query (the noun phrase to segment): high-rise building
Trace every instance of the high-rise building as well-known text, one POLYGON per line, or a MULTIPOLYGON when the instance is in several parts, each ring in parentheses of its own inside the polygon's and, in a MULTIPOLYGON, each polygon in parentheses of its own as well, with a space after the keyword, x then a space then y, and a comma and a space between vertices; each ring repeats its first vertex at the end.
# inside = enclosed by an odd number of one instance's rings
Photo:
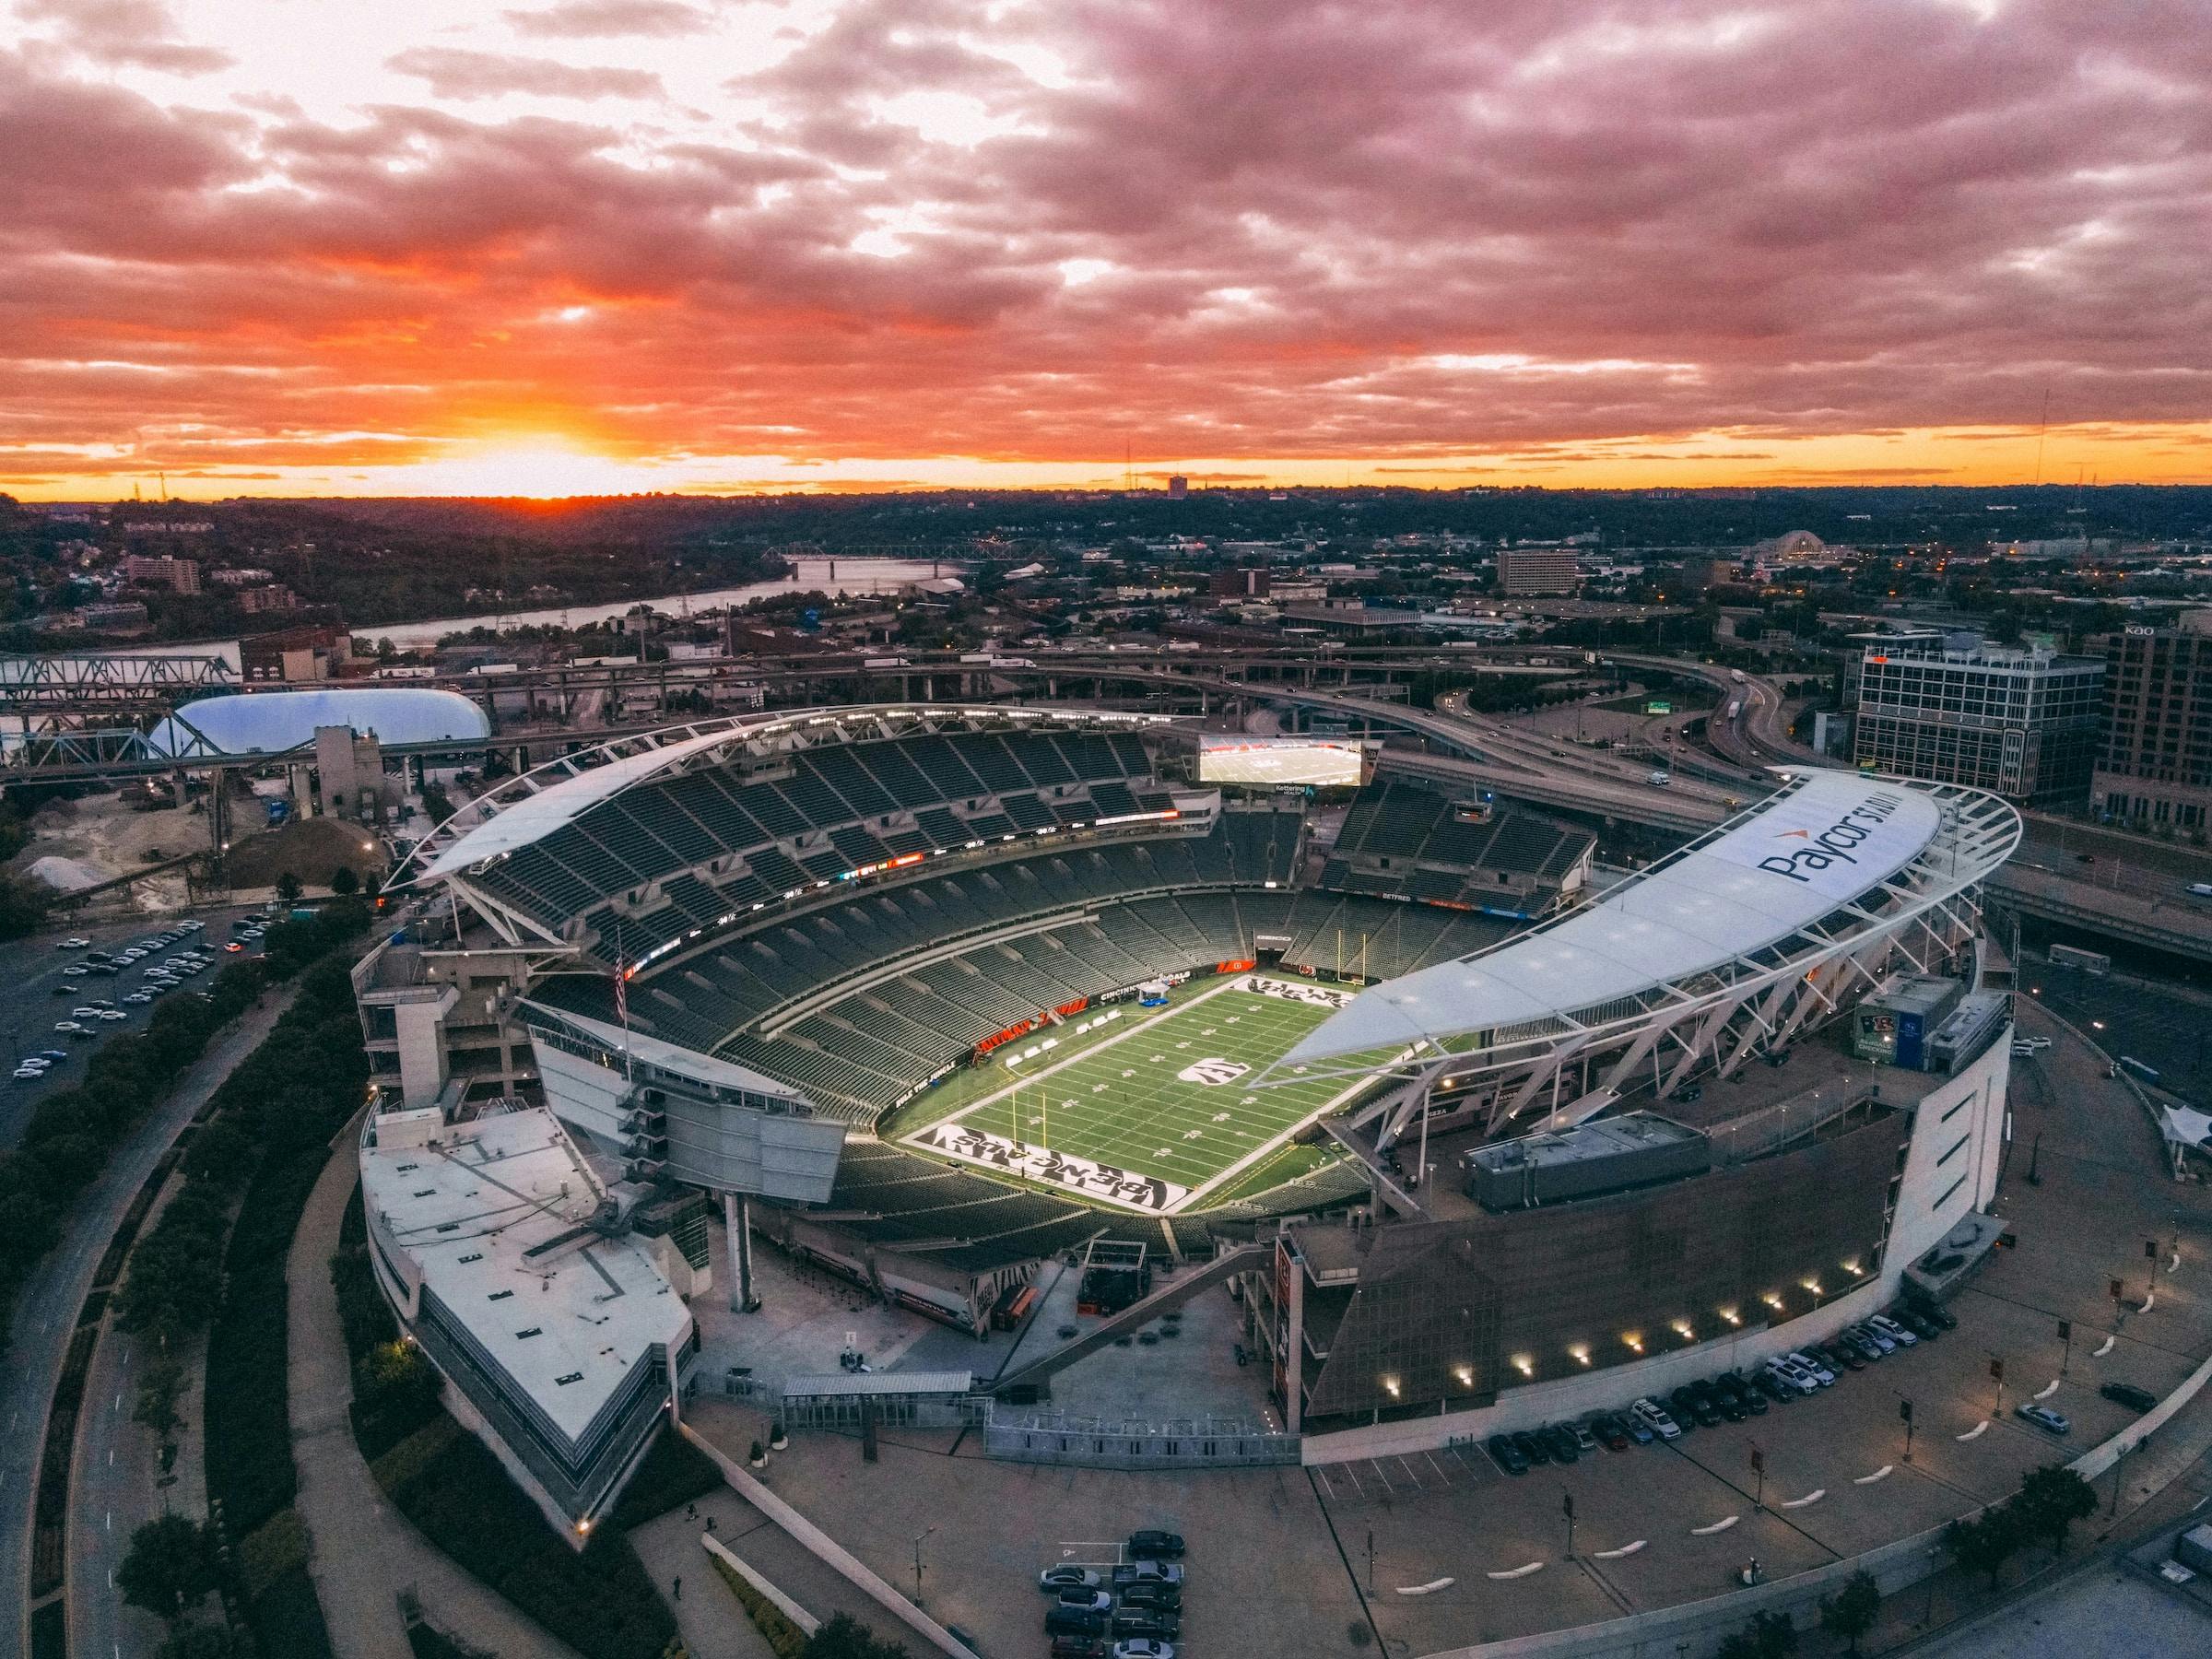
POLYGON ((2098 750, 2105 664, 2101 660, 1983 644, 1966 650, 1884 645, 1868 647, 1860 665, 1853 749, 1857 764, 1910 777, 1976 786, 2028 805, 2066 805, 2087 801, 2098 750))
POLYGON ((1266 566, 1228 568, 1215 571, 1209 577, 1209 594, 1216 598, 1266 597, 1270 594, 1271 573, 1266 566))
POLYGON ((1188 494, 1188 477, 1182 475, 1171 475, 1167 481, 1167 490, 1171 499, 1184 499, 1188 494))
POLYGON ((181 594, 197 594, 201 590, 199 561, 163 556, 127 555, 123 562, 124 578, 129 583, 168 587, 181 594))
POLYGON ((1526 595, 1571 594, 1578 590, 1580 575, 1575 555, 1571 549, 1556 547, 1500 548, 1497 559, 1499 582, 1501 590, 1507 596, 1526 595))
POLYGON ((2173 629, 2130 628, 2108 640, 2104 693, 2105 735, 2091 785, 2091 804, 2105 814, 2147 826, 2169 825, 2186 830, 2212 828, 2212 611, 2185 612, 2173 629))

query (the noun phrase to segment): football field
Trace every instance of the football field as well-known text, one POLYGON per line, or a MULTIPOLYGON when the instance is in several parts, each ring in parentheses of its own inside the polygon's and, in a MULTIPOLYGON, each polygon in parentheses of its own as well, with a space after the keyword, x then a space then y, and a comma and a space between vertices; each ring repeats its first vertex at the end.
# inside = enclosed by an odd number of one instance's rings
POLYGON ((1195 1192, 1359 1085, 1340 1077, 1254 1088, 1245 1080, 1278 1058, 1333 1011, 1330 1002, 1347 995, 1307 983, 1287 983, 1253 975, 1175 1009, 1135 1022, 1129 1030, 1040 1076, 1023 1080, 947 1120, 960 1129, 1104 1165, 1195 1192))

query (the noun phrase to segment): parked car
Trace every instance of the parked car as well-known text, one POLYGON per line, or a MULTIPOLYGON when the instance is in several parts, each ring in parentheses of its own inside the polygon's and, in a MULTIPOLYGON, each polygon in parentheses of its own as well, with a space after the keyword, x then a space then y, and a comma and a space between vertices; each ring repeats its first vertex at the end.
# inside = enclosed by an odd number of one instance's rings
POLYGON ((2103 1397, 2139 1412, 2148 1411, 2158 1404, 2158 1396, 2150 1390, 2127 1382, 2115 1382, 2103 1384, 2099 1391, 2103 1397))
POLYGON ((1900 1347, 1912 1347, 1918 1340, 1917 1335, 1896 1319, 1887 1314, 1875 1314, 1866 1323, 1870 1327, 1887 1336, 1900 1347))
POLYGON ((81 936, 72 936, 57 943, 55 949, 85 949, 89 944, 89 940, 81 936))
POLYGON ((1803 1350, 1794 1350, 1784 1357, 1789 1364, 1797 1368, 1809 1377, 1818 1387, 1832 1386, 1836 1380, 1835 1373, 1825 1364, 1803 1350))
POLYGON ((1492 1435, 1486 1443, 1486 1449, 1490 1458, 1502 1473, 1513 1477, 1524 1476, 1531 1465, 1531 1461, 1514 1443, 1511 1437, 1501 1433, 1492 1435))
POLYGON ((1079 1607, 1055 1604, 1047 1609, 1043 1628, 1048 1635, 1100 1636, 1104 1634, 1107 1627, 1107 1615, 1079 1607))
POLYGON ((55 1063, 61 1063, 73 1057, 69 1051, 58 1048, 50 1048, 37 1053, 33 1057, 55 1063))
POLYGON ((53 1029, 57 1032, 71 1036, 90 1035, 89 1029, 74 1019, 65 1019, 56 1023, 53 1029))
POLYGON ((1600 1413, 1587 1419, 1587 1428, 1596 1442, 1607 1450, 1615 1452, 1623 1452, 1630 1448, 1631 1438, 1626 1428, 1613 1413, 1600 1413))
POLYGON ((1543 1438, 1525 1430, 1516 1432, 1510 1437, 1512 1444, 1532 1465, 1547 1465, 1553 1461, 1550 1448, 1543 1438))
POLYGON ((1164 1530, 1147 1529, 1133 1533, 1127 1540, 1126 1552, 1130 1557, 1156 1560, 1181 1559, 1186 1549, 1182 1535, 1164 1530))
POLYGON ((1166 1583, 1140 1583, 1124 1587, 1121 1594, 1121 1602, 1124 1606, 1150 1607, 1173 1611, 1180 1610, 1182 1596, 1181 1586, 1166 1583))
POLYGON ((1840 1331, 1837 1340, 1865 1361, 1878 1361, 1889 1349, 1869 1331, 1854 1326, 1840 1331))
POLYGON ((1768 1400, 1756 1386, 1733 1373, 1724 1373, 1714 1382, 1715 1389, 1725 1396, 1733 1396, 1751 1416, 1765 1415, 1770 1408, 1768 1400))
MULTIPOLYGON (((1104 1659, 1108 1650, 1102 1639, 1091 1636, 1060 1635, 1053 1638, 1049 1652, 1049 1659, 1104 1659)), ((973 1641, 966 1641, 971 1652, 981 1652, 973 1641)), ((955 1627, 947 1626, 947 1630, 955 1630, 955 1627)))
POLYGON ((1628 1411, 1606 1414, 1609 1420, 1617 1426, 1633 1446, 1650 1445, 1657 1437, 1655 1430, 1628 1411))
POLYGON ((1562 1425, 1553 1425, 1538 1432, 1548 1445, 1555 1462, 1563 1465, 1577 1463, 1580 1455, 1579 1441, 1571 1430, 1562 1425))
POLYGON ((1703 1428, 1716 1427, 1722 1419, 1716 1407, 1708 1401, 1700 1399, 1690 1387, 1686 1385, 1674 1390, 1667 1397, 1667 1406, 1678 1423, 1686 1427, 1693 1425, 1703 1428))
POLYGON ((1180 1634, 1180 1618, 1175 1612, 1140 1606, 1124 1606, 1112 1616, 1110 1633, 1116 1638, 1146 1637, 1172 1640, 1180 1634))
POLYGON ((1047 1567, 1039 1574, 1039 1588, 1046 1592, 1070 1587, 1089 1590, 1099 1589, 1102 1582, 1100 1574, 1089 1569, 1069 1563, 1047 1567))
POLYGON ((1670 1441, 1678 1438, 1682 1432, 1681 1427, 1668 1411, 1656 1401, 1647 1396, 1637 1399, 1629 1408, 1631 1419, 1641 1423, 1653 1434, 1663 1441, 1670 1441))
POLYGON ((1111 1582, 1116 1588, 1145 1582, 1161 1583, 1180 1586, 1183 1582, 1183 1569, 1179 1563, 1145 1560, 1122 1563, 1112 1570, 1111 1582))
POLYGON ((1596 1453, 1600 1448, 1598 1438, 1587 1421, 1576 1421, 1561 1426, 1574 1437, 1578 1453, 1588 1454, 1596 1453))
POLYGON ((1137 1637, 1117 1641, 1112 1651, 1112 1659, 1175 1659, 1175 1649, 1171 1643, 1156 1638, 1137 1637))
POLYGON ((2064 1415, 2035 1403, 2025 1403, 2016 1407, 2015 1415, 2021 1419, 2055 1436, 2064 1436, 2070 1433, 2070 1420, 2064 1415))
POLYGON ((1104 1590, 1068 1586, 1057 1590, 1056 1600, 1058 1606, 1096 1613, 1107 1613, 1112 1608, 1113 1597, 1104 1590))
POLYGON ((1940 1335, 1943 1328, 1916 1311, 1900 1307, 1894 1311, 1893 1319, 1920 1340, 1932 1340, 1940 1335))

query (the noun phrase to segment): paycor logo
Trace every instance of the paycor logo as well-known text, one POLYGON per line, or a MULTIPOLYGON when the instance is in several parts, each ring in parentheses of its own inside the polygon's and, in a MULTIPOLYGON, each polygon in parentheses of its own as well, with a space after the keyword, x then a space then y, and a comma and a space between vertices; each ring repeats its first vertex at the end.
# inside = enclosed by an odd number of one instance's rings
POLYGON ((1758 867, 1809 886, 1812 872, 1823 871, 1838 864, 1856 865, 1854 853, 1903 802, 1903 797, 1888 793, 1876 793, 1821 832, 1801 830, 1783 832, 1781 839, 1800 843, 1792 849, 1759 860, 1758 867))

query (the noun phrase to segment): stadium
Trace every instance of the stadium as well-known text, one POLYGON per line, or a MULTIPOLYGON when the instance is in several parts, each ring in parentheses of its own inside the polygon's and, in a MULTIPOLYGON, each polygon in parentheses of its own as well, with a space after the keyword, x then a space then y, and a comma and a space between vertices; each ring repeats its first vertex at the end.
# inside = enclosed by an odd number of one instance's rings
MULTIPOLYGON (((410 920, 355 971, 381 1102, 362 1154, 371 1190, 404 1205, 425 1144, 445 1150, 500 1115, 527 1110, 574 1160, 555 1183, 573 1216, 528 1250, 640 1247, 681 1296, 712 1282, 711 1228, 720 1206, 734 1305, 750 1304, 753 1237, 925 1319, 981 1335, 1051 1261, 1144 1263, 1124 1301, 1161 1272, 1231 1286, 1281 1423, 1309 1444, 1357 1427, 1433 1438, 1511 1419, 1548 1389, 1853 1318, 1991 1194, 2003 1115, 2006 1000, 1984 990, 1977 886, 2018 841, 2018 817, 1980 792, 1822 771, 1806 775, 1644 870, 1600 870, 1596 833, 1395 773, 1378 779, 1357 741, 1212 735, 1169 717, 1069 708, 897 704, 737 717, 586 748, 507 780, 440 827, 402 871, 410 920), (1904 1045, 1882 999, 1940 982, 1946 1031, 1904 1045)), ((546 1499, 570 1519, 605 1503, 699 1347, 696 1331, 653 1329, 610 1374, 561 1373, 604 1398, 582 1439, 485 1411, 546 1499)), ((500 1231, 491 1209, 371 1230, 403 1317, 449 1319, 441 1362, 466 1394, 528 1399, 500 1329, 433 1297, 437 1252, 500 1231)), ((1052 1355, 1018 1374, 1026 1396, 1049 1388, 1052 1355)))

